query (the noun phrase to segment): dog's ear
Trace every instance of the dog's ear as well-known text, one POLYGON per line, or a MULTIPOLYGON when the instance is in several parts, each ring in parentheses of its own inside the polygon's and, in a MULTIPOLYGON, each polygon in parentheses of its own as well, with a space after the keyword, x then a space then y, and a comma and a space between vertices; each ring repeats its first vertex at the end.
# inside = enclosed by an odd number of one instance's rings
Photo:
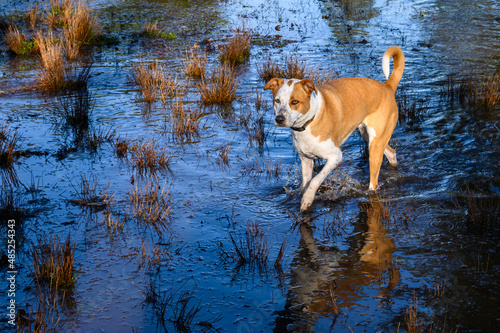
POLYGON ((280 78, 274 78, 270 80, 269 80, 265 86, 264 89, 265 90, 271 89, 274 95, 277 91, 283 84, 284 82, 284 79, 280 78))
POLYGON ((312 81, 308 79, 303 79, 303 80, 299 82, 301 83, 304 90, 309 96, 311 95, 314 90, 315 92, 315 87, 312 81))

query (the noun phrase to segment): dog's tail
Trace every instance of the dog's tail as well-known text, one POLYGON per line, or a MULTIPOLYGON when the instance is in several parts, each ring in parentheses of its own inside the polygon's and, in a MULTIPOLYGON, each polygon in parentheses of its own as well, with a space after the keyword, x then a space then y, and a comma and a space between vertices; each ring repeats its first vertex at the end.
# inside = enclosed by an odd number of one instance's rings
POLYGON ((401 49, 397 46, 392 46, 386 50, 383 56, 382 63, 382 68, 387 81, 384 83, 391 87, 393 91, 396 91, 398 85, 402 77, 405 65, 405 58, 403 53, 401 49), (394 62, 393 71, 389 77, 390 67, 390 62, 391 58, 394 58, 394 62))

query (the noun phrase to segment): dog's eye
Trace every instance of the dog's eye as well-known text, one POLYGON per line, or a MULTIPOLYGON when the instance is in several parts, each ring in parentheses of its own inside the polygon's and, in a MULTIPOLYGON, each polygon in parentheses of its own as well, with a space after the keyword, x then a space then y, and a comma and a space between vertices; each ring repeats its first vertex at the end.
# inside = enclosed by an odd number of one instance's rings
POLYGON ((275 99, 274 101, 277 105, 278 103, 279 105, 280 101, 279 99, 275 99))
POLYGON ((297 100, 292 100, 291 104, 294 105, 296 105, 300 102, 297 100))

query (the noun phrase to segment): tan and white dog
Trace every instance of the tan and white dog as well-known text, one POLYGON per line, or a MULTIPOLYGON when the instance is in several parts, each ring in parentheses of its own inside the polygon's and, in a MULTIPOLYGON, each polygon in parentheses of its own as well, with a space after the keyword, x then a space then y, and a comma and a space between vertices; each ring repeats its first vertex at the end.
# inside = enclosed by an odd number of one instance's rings
POLYGON ((264 90, 271 89, 273 93, 273 105, 275 113, 275 125, 282 127, 289 127, 292 131, 293 144, 299 155, 301 162, 303 195, 300 208, 303 212, 310 207, 319 187, 327 176, 338 166, 342 159, 340 147, 357 127, 369 148, 370 180, 369 190, 376 190, 378 186, 378 177, 384 154, 392 166, 397 165, 396 151, 387 145, 398 120, 398 109, 395 98, 395 92, 403 74, 405 62, 402 50, 396 46, 391 46, 384 54, 382 60, 382 68, 387 81, 383 83, 367 78, 342 78, 316 86, 309 80, 273 78, 265 86, 264 90), (326 159, 326 163, 320 172, 312 179, 314 158, 326 159), (392 73, 389 78, 389 66, 391 58, 395 59, 392 73))

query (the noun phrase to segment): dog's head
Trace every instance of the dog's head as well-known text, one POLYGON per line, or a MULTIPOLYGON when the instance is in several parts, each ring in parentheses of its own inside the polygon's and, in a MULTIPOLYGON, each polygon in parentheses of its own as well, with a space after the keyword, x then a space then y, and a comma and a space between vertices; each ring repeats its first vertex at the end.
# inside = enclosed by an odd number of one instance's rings
POLYGON ((296 79, 289 79, 273 78, 265 85, 264 90, 271 89, 273 93, 273 106, 275 113, 275 125, 282 127, 292 127, 296 123, 298 119, 305 115, 311 109, 311 94, 315 91, 315 87, 312 81, 307 79, 300 80, 296 79))

